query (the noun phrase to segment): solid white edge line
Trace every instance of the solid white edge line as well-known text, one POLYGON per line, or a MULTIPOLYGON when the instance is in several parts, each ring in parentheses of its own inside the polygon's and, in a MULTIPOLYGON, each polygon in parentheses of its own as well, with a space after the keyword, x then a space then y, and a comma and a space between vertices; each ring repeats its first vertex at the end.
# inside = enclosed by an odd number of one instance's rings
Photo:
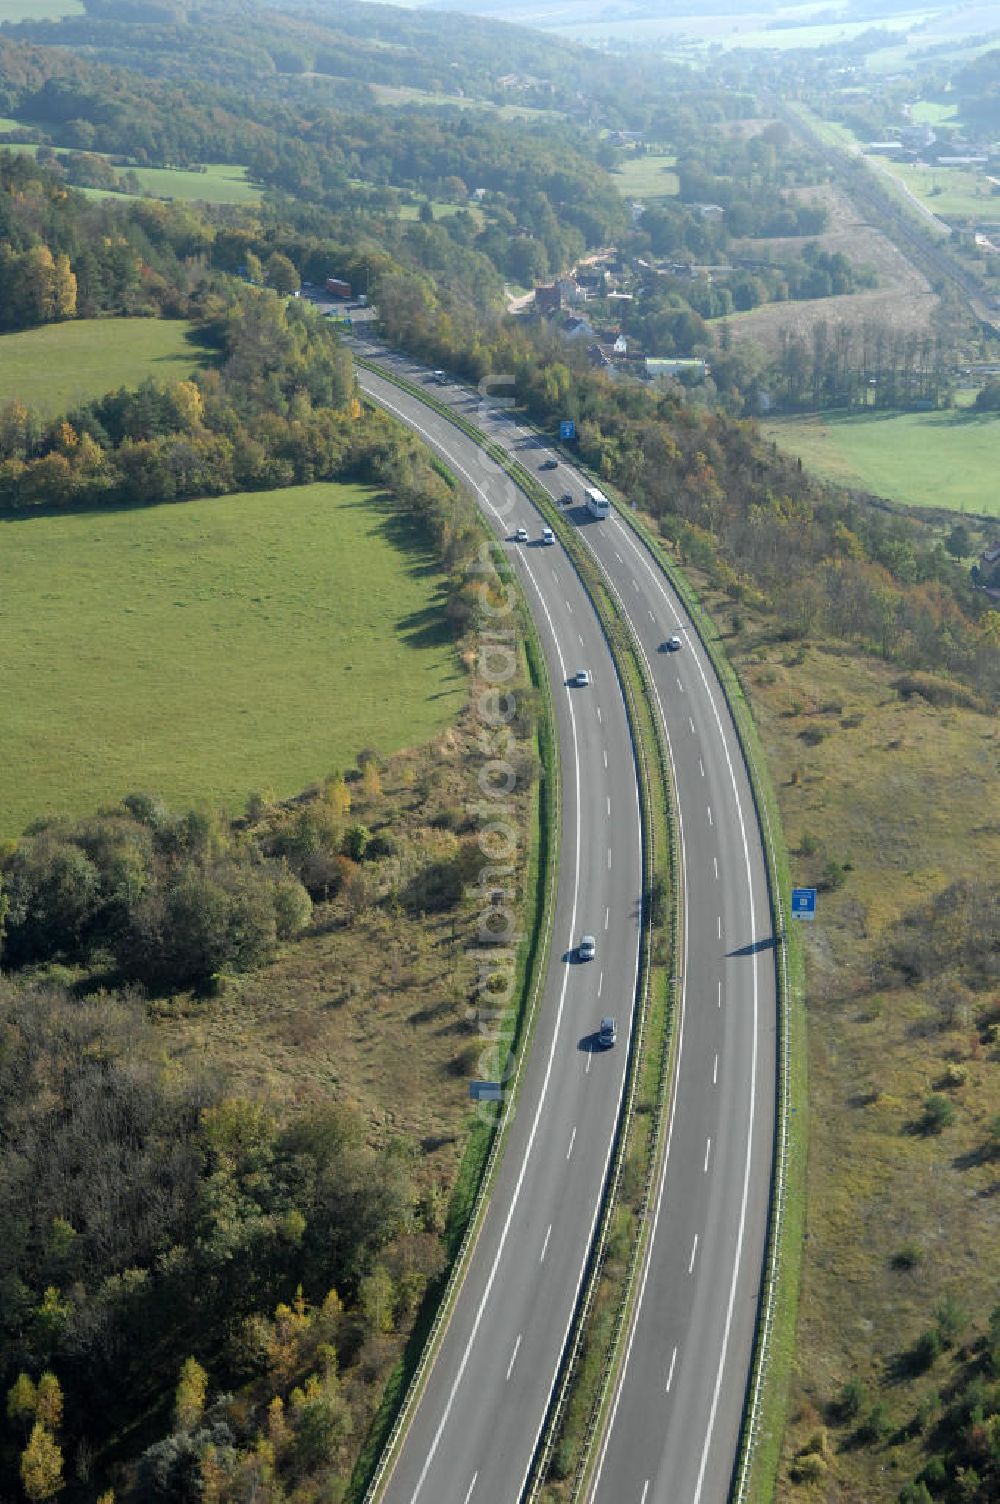
MULTIPOLYGON (((570 968, 566 967, 563 972, 562 986, 545 1071, 532 1125, 491 1268, 459 1366, 449 1392, 445 1407, 409 1504, 416 1504, 437 1450, 471 1354, 505 1247, 535 1141, 543 1108, 546 1101, 565 1004, 570 968)), ((575 858, 572 913, 569 928, 570 937, 575 934, 579 889, 581 854, 581 787, 578 738, 572 696, 566 695, 573 738, 575 781, 575 858)), ((530 566, 525 567, 538 595, 547 619, 564 679, 567 671, 562 652, 547 605, 539 590, 530 566)), ((463 466, 450 458, 495 516, 500 516, 498 509, 489 502, 482 489, 463 466)), ((422 434, 435 449, 441 447, 431 434, 410 419, 403 420, 422 434)), ((386 402, 384 405, 402 417, 402 411, 386 402)), ((599 1193, 594 1210, 594 1221, 598 1213, 601 1197, 599 1193)), ((559 1348, 559 1360, 566 1342, 565 1337, 559 1348)), ((638 969, 638 944, 635 963, 638 969)), ((638 787, 636 783, 636 799, 638 808, 638 787)), ((603 1175, 600 1186, 603 1192, 603 1175)), ((589 1237, 586 1248, 589 1254, 589 1237)), ((586 1262, 586 1254, 580 1277, 586 1262)), ((533 1455, 534 1445, 528 1459, 533 1455)))
MULTIPOLYGON (((757 1091, 756 1087, 759 1020, 759 976, 753 879, 745 819, 729 745, 715 698, 706 676, 700 654, 694 653, 694 658, 711 705, 725 755, 738 813, 747 879, 751 939, 753 1018, 749 1104, 745 1163, 737 1241, 722 1344, 706 1432, 692 1504, 700 1504, 709 1449, 713 1432, 730 1336, 745 1233, 753 1142, 753 1128, 757 1091)), ((630 538, 632 545, 665 598, 669 600, 662 579, 662 572, 656 572, 646 556, 630 538)), ((618 526, 625 532, 625 525, 618 520, 618 526)))
MULTIPOLYGON (((559 1348, 559 1353, 550 1384, 542 1417, 539 1423, 529 1456, 529 1461, 521 1485, 518 1496, 522 1493, 530 1470, 532 1460, 544 1425, 549 1403, 557 1381, 560 1366, 575 1312, 577 1299, 584 1275, 603 1194, 603 1190, 614 1146, 614 1137, 609 1141, 601 1176, 601 1193, 595 1203, 591 1223, 585 1245, 584 1256, 580 1266, 576 1282, 568 1321, 559 1348)), ((631 728, 628 719, 623 690, 616 671, 615 680, 625 716, 625 720, 635 775, 633 782, 635 816, 640 838, 640 850, 642 839, 642 826, 638 779, 638 759, 631 728)), ((504 1228, 503 1237, 506 1238, 520 1186, 524 1176, 528 1154, 536 1132, 542 1104, 541 1100, 532 1127, 528 1149, 519 1175, 519 1179, 504 1228)), ((635 1007, 639 968, 641 935, 637 927, 635 952, 633 981, 631 991, 632 1001, 630 1011, 630 1032, 635 1007)), ((468 1354, 482 1315, 482 1311, 495 1275, 499 1255, 499 1251, 491 1273, 488 1287, 484 1295, 477 1316, 473 1332, 470 1337, 462 1363, 462 1373, 468 1360, 468 1354)), ((551 1072, 554 1043, 561 1017, 565 992, 564 988, 560 1003, 553 1040, 553 1049, 550 1053, 543 1085, 543 1098, 547 1089, 549 1076, 551 1072)), ((529 576, 543 606, 560 656, 560 662, 565 678, 565 669, 552 623, 546 606, 530 568, 526 566, 529 576)), ((618 1098, 615 1115, 616 1122, 620 1113, 625 1084, 624 1068, 619 1079, 618 1098)), ((440 448, 439 442, 435 440, 416 424, 410 424, 426 436, 433 447, 440 448)), ((474 489, 483 495, 481 488, 468 476, 468 472, 460 465, 456 465, 470 481, 474 489)), ((456 1379, 449 1398, 449 1410, 462 1375, 460 1373, 456 1379)), ((576 888, 575 886, 573 917, 571 927, 571 933, 575 933, 576 906, 576 888)), ((499 511, 483 496, 487 506, 499 517, 499 511)), ((679 819, 680 830, 679 835, 680 844, 683 850, 683 832, 682 823, 679 819)), ((577 845, 577 883, 579 871, 579 839, 577 845)), ((574 732, 574 746, 575 744, 575 718, 572 714, 572 705, 570 709, 574 732)), ((685 912, 685 955, 687 942, 687 925, 685 912)), ((577 790, 577 798, 578 804, 577 813, 579 817, 579 780, 577 790)), ((681 1008, 683 1022, 683 986, 682 984, 681 1008)), ((666 725, 662 704, 660 704, 660 712, 666 725)), ((607 753, 605 749, 604 758, 607 767, 607 753)), ((394 410, 389 403, 385 403, 390 410, 394 410)), ((444 1424, 444 1419, 439 1428, 439 1434, 444 1424)), ((669 733, 667 733, 668 746, 669 748, 669 733)), ((657 691, 657 699, 659 704, 659 695, 657 691)), ((680 1057, 680 1051, 678 1051, 678 1062, 680 1057)), ((673 1112, 671 1118, 671 1127, 673 1118, 673 1112)), ((415 1501, 416 1494, 412 1497, 415 1501)), ((577 827, 579 833, 579 823, 577 827)))

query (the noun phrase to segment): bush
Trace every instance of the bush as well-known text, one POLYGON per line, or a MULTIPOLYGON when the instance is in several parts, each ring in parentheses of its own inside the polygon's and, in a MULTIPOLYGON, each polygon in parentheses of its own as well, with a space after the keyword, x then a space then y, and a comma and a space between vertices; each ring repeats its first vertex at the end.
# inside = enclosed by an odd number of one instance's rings
POLYGON ((838 1397, 835 1408, 840 1419, 845 1423, 855 1420, 860 1413, 865 1399, 866 1393, 864 1385, 855 1377, 844 1384, 838 1397))
POLYGON ((955 1121, 956 1113, 955 1108, 950 1099, 936 1092, 926 1099, 922 1116, 918 1123, 918 1130, 925 1135, 936 1135, 955 1121))
POLYGON ((885 1405, 879 1402, 871 1408, 859 1430, 860 1439, 873 1443, 879 1442, 887 1435, 891 1428, 891 1423, 885 1405))

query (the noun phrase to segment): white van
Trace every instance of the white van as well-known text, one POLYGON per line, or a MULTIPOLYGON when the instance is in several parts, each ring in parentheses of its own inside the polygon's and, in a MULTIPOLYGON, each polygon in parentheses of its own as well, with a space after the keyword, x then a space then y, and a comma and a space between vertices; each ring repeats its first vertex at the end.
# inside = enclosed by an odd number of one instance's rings
POLYGON ((541 536, 541 540, 544 545, 550 545, 555 543, 555 536, 551 527, 547 526, 543 526, 541 536))

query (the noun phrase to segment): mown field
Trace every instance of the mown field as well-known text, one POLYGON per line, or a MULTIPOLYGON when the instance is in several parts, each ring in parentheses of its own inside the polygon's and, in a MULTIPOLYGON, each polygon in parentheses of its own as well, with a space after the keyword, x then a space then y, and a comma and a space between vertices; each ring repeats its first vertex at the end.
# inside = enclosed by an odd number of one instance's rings
MULTIPOLYGON (((165 200, 219 204, 244 204, 261 202, 262 190, 247 180, 246 166, 223 163, 206 163, 203 171, 178 168, 136 167, 116 167, 116 171, 135 173, 144 195, 165 200)), ((38 144, 10 142, 0 144, 0 148, 37 155, 38 144)), ((119 197, 117 190, 93 188, 79 188, 89 198, 119 197)), ((8 119, 0 122, 0 129, 16 129, 22 122, 8 119)), ((57 157, 68 155, 68 148, 54 148, 57 157)), ((96 156, 108 156, 104 153, 92 153, 96 156)))
POLYGON ((997 461, 1000 454, 1000 415, 961 410, 923 413, 854 415, 826 414, 813 417, 775 419, 764 425, 765 435, 796 456, 817 475, 911 505, 1000 517, 1000 495, 996 485, 997 461))
POLYGON ((240 808, 250 790, 267 787, 284 798, 351 762, 364 745, 388 753, 426 740, 452 722, 466 690, 443 611, 440 579, 424 539, 382 499, 363 487, 317 485, 146 509, 0 520, 0 700, 5 708, 0 774, 0 835, 13 835, 42 814, 85 812, 138 788, 154 790, 171 802, 204 801, 240 808))
POLYGON ((673 170, 676 164, 676 156, 650 153, 634 155, 625 161, 611 175, 622 196, 652 200, 676 195, 678 191, 678 178, 673 170))
MULTIPOLYGON (((457 203, 435 200, 430 200, 435 219, 449 218, 464 210, 473 218, 480 229, 485 225, 486 219, 484 212, 475 202, 457 203)), ((421 204, 404 204, 399 207, 398 218, 405 221, 418 221, 421 210, 421 204)))
POLYGON ((917 200, 934 214, 947 219, 949 216, 1000 221, 1000 197, 994 194, 984 175, 957 167, 932 167, 886 160, 880 162, 880 167, 906 188, 917 200))
POLYGON ((221 163, 207 163, 204 172, 165 168, 143 167, 132 168, 144 191, 153 197, 183 201, 201 201, 217 204, 235 204, 258 203, 263 195, 260 188, 247 181, 247 169, 243 166, 221 163))
POLYGON ((47 417, 59 415, 75 404, 123 385, 135 386, 148 376, 162 382, 184 380, 208 360, 208 353, 191 339, 192 326, 184 321, 121 318, 70 321, 0 336, 0 408, 15 398, 47 417))

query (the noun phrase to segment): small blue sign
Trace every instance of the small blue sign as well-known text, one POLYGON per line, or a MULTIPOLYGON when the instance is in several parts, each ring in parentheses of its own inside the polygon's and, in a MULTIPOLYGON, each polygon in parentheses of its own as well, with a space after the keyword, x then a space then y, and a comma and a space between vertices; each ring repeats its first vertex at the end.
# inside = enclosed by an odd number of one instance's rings
POLYGON ((566 419, 560 421, 560 440, 568 441, 576 439, 576 429, 574 420, 566 419))
POLYGON ((502 1087, 500 1082, 478 1080, 470 1083, 469 1093, 473 1101, 502 1101, 502 1087))
POLYGON ((791 914, 793 919, 806 920, 814 920, 816 916, 816 906, 817 890, 813 888, 794 888, 791 894, 791 914))

